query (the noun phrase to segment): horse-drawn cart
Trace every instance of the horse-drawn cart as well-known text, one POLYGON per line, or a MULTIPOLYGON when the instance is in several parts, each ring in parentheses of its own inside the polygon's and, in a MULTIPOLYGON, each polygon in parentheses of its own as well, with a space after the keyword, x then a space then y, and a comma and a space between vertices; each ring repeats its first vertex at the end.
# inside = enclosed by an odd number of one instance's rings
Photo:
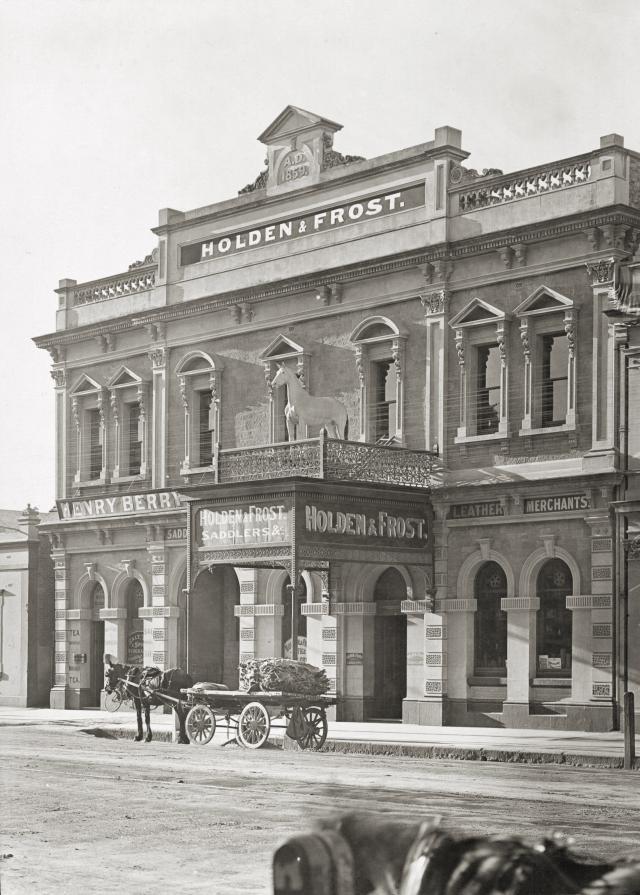
POLYGON ((228 737, 227 742, 236 741, 245 748, 257 749, 266 743, 272 728, 272 721, 282 718, 286 722, 277 726, 298 742, 301 748, 317 750, 322 747, 326 739, 328 727, 325 709, 337 702, 333 697, 293 694, 284 692, 262 691, 252 692, 209 689, 198 686, 181 690, 189 707, 185 723, 186 732, 191 744, 204 745, 213 738, 218 723, 224 723, 229 731, 234 731, 234 736, 228 737))

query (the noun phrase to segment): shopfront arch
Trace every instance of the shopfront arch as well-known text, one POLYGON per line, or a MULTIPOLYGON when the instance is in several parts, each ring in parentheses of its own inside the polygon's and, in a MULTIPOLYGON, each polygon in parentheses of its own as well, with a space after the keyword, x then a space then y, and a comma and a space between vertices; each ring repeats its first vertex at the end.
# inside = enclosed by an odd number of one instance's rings
POLYGON ((190 592, 188 602, 187 647, 188 669, 194 680, 222 683, 234 690, 238 686, 239 620, 234 613, 234 607, 240 603, 240 590, 237 576, 232 566, 221 565, 200 571, 190 592))

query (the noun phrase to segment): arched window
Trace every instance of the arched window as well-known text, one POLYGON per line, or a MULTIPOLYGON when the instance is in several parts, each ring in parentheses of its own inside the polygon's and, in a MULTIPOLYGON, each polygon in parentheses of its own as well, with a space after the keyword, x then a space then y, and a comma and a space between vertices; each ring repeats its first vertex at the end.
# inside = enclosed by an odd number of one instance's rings
POLYGON ((105 608, 105 596, 103 588, 100 582, 96 581, 91 588, 90 599, 90 606, 92 610, 98 611, 105 608))
POLYGON ((355 348, 357 369, 360 381, 360 440, 378 443, 404 443, 404 413, 403 388, 406 338, 392 321, 384 317, 371 317, 360 323, 351 334, 350 338, 355 348))
POLYGON ((144 595, 141 583, 135 578, 129 582, 126 592, 127 626, 126 664, 138 666, 144 666, 144 648, 143 619, 139 618, 139 609, 144 606, 144 595))
POLYGON ((176 369, 184 411, 184 455, 180 472, 184 475, 212 468, 217 448, 220 442, 220 381, 222 364, 202 352, 188 355, 181 360, 176 369))
MULTIPOLYGON (((286 577, 282 590, 282 601, 284 608, 284 613, 282 621, 282 658, 292 658, 291 641, 292 617, 292 590, 290 586, 290 578, 286 577)), ((297 637, 298 654, 296 659, 306 663, 307 641, 307 616, 301 614, 301 605, 305 602, 307 597, 306 582, 301 578, 300 586, 296 593, 297 637)))
POLYGON ((545 563, 538 574, 537 583, 537 595, 540 600, 540 608, 537 621, 537 672, 543 676, 571 676, 572 625, 572 611, 566 608, 566 597, 573 592, 573 582, 570 570, 566 563, 559 559, 552 559, 545 563))
POLYGON ((498 563, 491 561, 485 563, 479 570, 476 576, 474 588, 474 595, 477 602, 477 610, 475 616, 475 671, 476 675, 495 676, 506 676, 507 640, 507 623, 506 612, 501 610, 501 599, 507 597, 507 586, 506 575, 498 563))

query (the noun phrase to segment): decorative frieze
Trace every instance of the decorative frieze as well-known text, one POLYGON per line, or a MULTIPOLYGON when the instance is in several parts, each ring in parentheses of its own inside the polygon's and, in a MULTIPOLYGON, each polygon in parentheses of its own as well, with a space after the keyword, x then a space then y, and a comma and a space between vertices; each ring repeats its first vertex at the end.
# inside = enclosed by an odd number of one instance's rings
POLYGON ((153 288, 155 284, 156 271, 152 270, 134 274, 129 274, 106 281, 75 287, 73 293, 73 305, 81 305, 121 297, 148 290, 153 288))
POLYGON ((592 684, 592 698, 596 699, 603 698, 607 699, 611 698, 612 692, 612 687, 610 683, 599 682, 592 684))
POLYGON ((566 597, 566 608, 571 610, 580 609, 610 609, 612 606, 612 599, 611 595, 575 595, 566 597))
POLYGON ((301 604, 300 610, 302 615, 309 616, 318 616, 329 615, 329 603, 324 601, 323 602, 305 603, 301 604))
POLYGON ((284 606, 281 604, 247 604, 234 605, 234 617, 262 616, 271 616, 280 617, 284 616, 284 606))
POLYGON ((152 654, 152 660, 154 664, 163 665, 165 661, 165 651, 154 651, 152 654))
POLYGON ((334 627, 322 627, 322 640, 329 641, 337 641, 337 629, 334 627))
POLYGON ((612 638, 612 625, 609 623, 594 623, 592 626, 592 638, 597 639, 601 638, 603 639, 612 638))
POLYGON ((336 653, 322 653, 322 665, 325 666, 332 665, 330 666, 336 665, 336 653))
POLYGON ((240 640, 243 641, 254 640, 254 630, 251 626, 251 628, 240 628, 240 640))
POLYGON ((371 602, 359 602, 355 603, 337 603, 333 606, 335 615, 376 615, 377 608, 375 603, 371 602))
POLYGON ((489 185, 466 192, 460 192, 459 197, 460 212, 464 213, 480 208, 501 204, 540 195, 587 182, 591 176, 591 166, 588 160, 561 167, 545 168, 493 185, 489 185))
POLYGON ((402 600, 400 606, 401 612, 405 614, 422 614, 431 611, 431 602, 427 600, 402 600))
POLYGON ((426 679, 424 685, 424 691, 426 696, 439 696, 443 695, 445 687, 445 681, 434 679, 426 679))
POLYGON ((477 609, 477 599, 447 599, 436 601, 436 613, 451 612, 475 612, 477 609))
POLYGON ((592 566, 592 580, 610 580, 612 577, 612 566, 592 566))
POLYGON ((612 653, 595 653, 595 651, 592 655, 592 666, 599 668, 612 668, 612 653))
POLYGON ((446 639, 447 634, 446 630, 446 626, 438 625, 426 625, 425 628, 425 639, 438 640, 442 639, 446 639))
POLYGON ((425 654, 425 664, 429 666, 442 666, 446 664, 446 655, 441 652, 430 652, 425 654))
POLYGON ((165 641, 165 632, 164 628, 157 628, 153 627, 152 639, 155 641, 165 641))
POLYGON ((591 549, 592 553, 601 552, 610 552, 612 549, 612 538, 593 538, 591 544, 591 549))
POLYGON ((506 611, 526 611, 535 612, 540 609, 540 599, 536 597, 514 597, 510 598, 501 598, 501 610, 506 611))

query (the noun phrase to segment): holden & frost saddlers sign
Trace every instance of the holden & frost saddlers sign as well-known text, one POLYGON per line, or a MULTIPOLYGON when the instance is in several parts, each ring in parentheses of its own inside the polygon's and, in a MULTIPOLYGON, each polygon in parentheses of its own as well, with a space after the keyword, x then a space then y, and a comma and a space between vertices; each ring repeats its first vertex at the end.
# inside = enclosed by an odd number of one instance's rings
POLYGON ((56 501, 59 518, 63 520, 103 518, 109 516, 145 514, 157 512, 181 509, 180 495, 173 491, 158 491, 139 494, 117 494, 84 499, 62 500, 56 501))
POLYGON ((380 193, 356 200, 326 207, 310 213, 236 232, 219 235, 181 248, 180 262, 182 266, 223 257, 252 249, 288 241, 300 237, 336 229, 360 221, 372 220, 423 206, 425 202, 425 187, 423 183, 392 191, 380 193))

